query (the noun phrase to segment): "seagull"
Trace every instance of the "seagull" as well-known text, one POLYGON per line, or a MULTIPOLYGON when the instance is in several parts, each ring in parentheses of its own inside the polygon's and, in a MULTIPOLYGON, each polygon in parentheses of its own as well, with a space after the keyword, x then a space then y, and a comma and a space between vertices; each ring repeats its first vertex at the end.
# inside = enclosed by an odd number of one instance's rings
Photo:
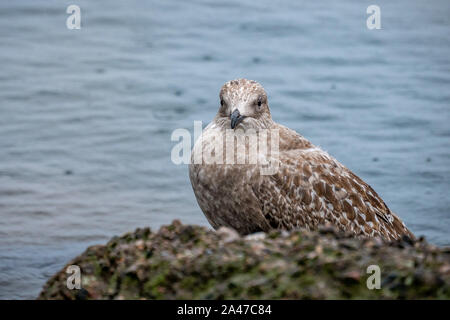
POLYGON ((404 236, 415 238, 398 216, 392 212, 372 187, 326 152, 314 145, 295 131, 273 121, 270 112, 267 95, 262 85, 255 81, 244 79, 237 79, 225 83, 220 90, 220 106, 214 119, 203 131, 193 148, 189 168, 190 181, 199 206, 214 229, 229 227, 244 235, 262 231, 302 229, 315 230, 324 225, 329 225, 358 237, 379 237, 389 241, 400 239, 404 236), (255 140, 250 139, 252 135, 276 137, 276 144, 271 153, 261 147, 252 148, 255 140), (235 145, 229 148, 225 141, 231 134, 244 135, 244 150, 235 145), (241 154, 248 149, 256 150, 256 163, 249 161, 250 157, 241 154), (275 169, 267 173, 260 169, 264 164, 271 163, 275 169), (239 156, 243 156, 244 162, 235 161, 239 156), (221 157, 221 161, 210 161, 221 157), (231 151, 230 159, 226 158, 231 151))

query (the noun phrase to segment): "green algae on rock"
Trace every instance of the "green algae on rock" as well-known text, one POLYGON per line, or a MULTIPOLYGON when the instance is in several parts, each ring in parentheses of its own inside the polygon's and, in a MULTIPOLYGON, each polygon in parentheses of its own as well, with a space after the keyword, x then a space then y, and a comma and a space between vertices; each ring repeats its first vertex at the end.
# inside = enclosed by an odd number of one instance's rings
POLYGON ((171 225, 161 227, 155 234, 146 228, 111 239, 107 244, 89 247, 85 252, 71 261, 68 265, 77 265, 81 268, 82 290, 68 289, 66 267, 52 277, 45 285, 38 299, 349 299, 450 299, 450 249, 436 247, 427 243, 422 239, 414 242, 409 239, 390 243, 377 239, 358 239, 329 227, 322 228, 318 231, 297 230, 290 232, 273 231, 267 234, 259 233, 241 237, 233 229, 221 228, 216 232, 200 226, 184 225, 175 220, 171 225), (381 288, 369 290, 366 283, 371 274, 366 272, 369 265, 378 265, 381 271, 381 288))

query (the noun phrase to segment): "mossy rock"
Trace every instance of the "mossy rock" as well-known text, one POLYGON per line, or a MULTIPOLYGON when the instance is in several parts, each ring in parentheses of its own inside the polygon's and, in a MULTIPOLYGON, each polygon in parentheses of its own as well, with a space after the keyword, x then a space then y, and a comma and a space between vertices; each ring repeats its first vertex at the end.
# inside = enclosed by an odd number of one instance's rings
POLYGON ((231 229, 221 228, 216 232, 200 226, 184 225, 175 220, 171 225, 162 227, 154 234, 147 228, 113 238, 105 245, 92 246, 72 261, 46 283, 38 299, 381 299, 450 299, 450 249, 433 246, 422 239, 415 241, 408 239, 390 243, 377 239, 358 239, 328 227, 316 231, 298 230, 287 232, 274 231, 268 234, 261 233, 242 237, 231 229), (80 266, 82 289, 67 289, 67 279, 70 275, 65 272, 68 265, 80 266), (368 289, 367 280, 373 274, 366 271, 371 264, 380 267, 381 289, 368 289))

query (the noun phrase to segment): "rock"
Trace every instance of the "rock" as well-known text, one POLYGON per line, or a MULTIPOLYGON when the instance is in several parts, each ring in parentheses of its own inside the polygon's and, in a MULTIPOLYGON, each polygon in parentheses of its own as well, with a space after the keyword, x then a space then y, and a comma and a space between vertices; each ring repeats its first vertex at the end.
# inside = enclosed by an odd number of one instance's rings
POLYGON ((71 261, 68 265, 78 265, 81 270, 82 289, 68 289, 66 267, 52 277, 45 285, 37 299, 348 299, 450 299, 450 248, 440 248, 430 245, 423 239, 418 240, 404 239, 394 243, 387 243, 379 239, 358 239, 327 226, 316 232, 304 230, 286 232, 274 231, 267 234, 256 234, 241 238, 233 229, 221 228, 216 232, 200 226, 184 225, 175 220, 171 225, 161 227, 157 233, 146 228, 111 239, 107 244, 89 247, 85 252, 71 261), (369 290, 366 283, 373 272, 367 273, 368 265, 379 265, 381 272, 380 278, 381 288, 369 290))
POLYGON ((220 227, 217 231, 218 234, 221 238, 224 243, 227 243, 235 241, 240 239, 240 237, 238 233, 233 229, 224 227, 220 227))

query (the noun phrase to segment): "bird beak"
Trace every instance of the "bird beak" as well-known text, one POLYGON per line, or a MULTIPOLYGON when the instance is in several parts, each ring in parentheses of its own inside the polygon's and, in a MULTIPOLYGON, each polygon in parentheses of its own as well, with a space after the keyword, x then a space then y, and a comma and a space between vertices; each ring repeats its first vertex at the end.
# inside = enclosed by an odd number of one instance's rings
POLYGON ((246 117, 241 115, 238 109, 235 109, 232 113, 230 117, 231 121, 231 129, 233 129, 246 117))

